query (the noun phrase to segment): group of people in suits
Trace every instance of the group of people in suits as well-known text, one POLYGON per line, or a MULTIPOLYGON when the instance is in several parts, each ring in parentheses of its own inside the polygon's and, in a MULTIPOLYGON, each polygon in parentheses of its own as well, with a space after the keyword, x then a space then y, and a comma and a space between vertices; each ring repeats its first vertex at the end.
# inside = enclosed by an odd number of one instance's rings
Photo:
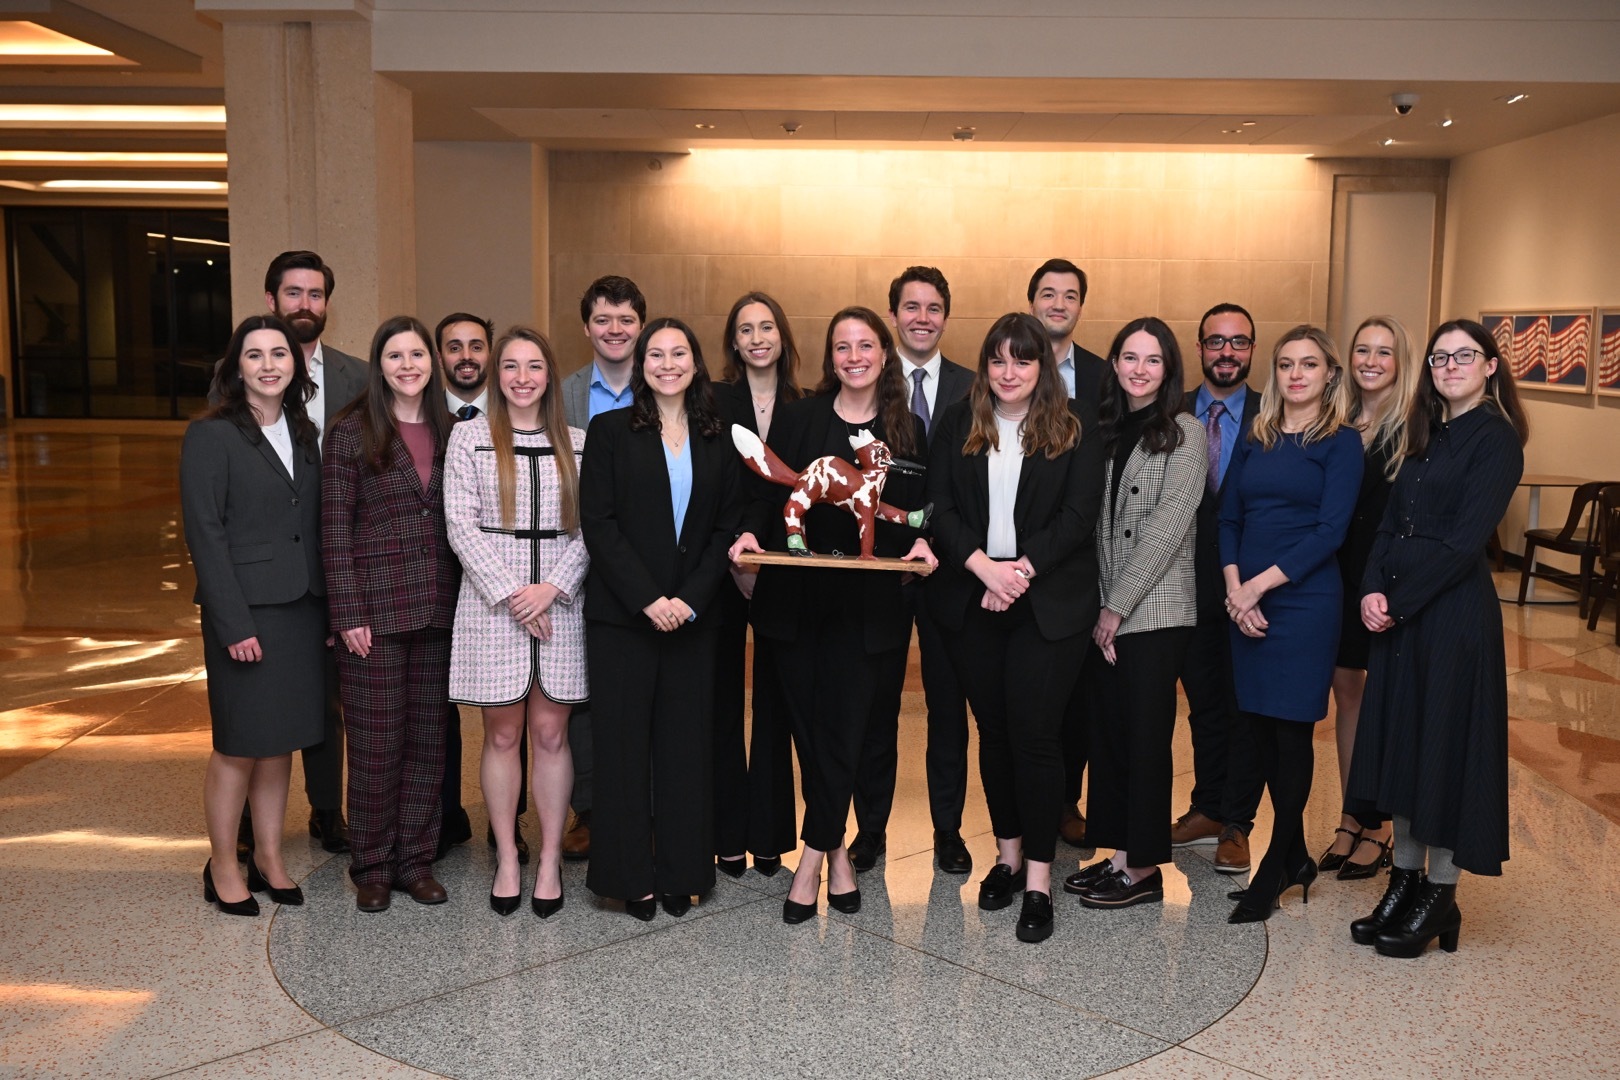
POLYGON ((546 337, 458 311, 431 332, 406 315, 378 327, 359 395, 320 426, 313 379, 308 311, 277 318, 283 279, 332 288, 331 270, 308 252, 284 254, 266 284, 272 312, 240 325, 216 374, 216 405, 187 431, 181 490, 199 586, 216 742, 208 773, 208 898, 228 912, 257 911, 253 891, 302 902, 278 855, 291 751, 321 741, 334 652, 349 748, 349 842, 360 910, 383 911, 396 890, 428 905, 446 899, 431 862, 471 832, 459 800, 459 703, 482 708, 485 734, 480 769, 497 867, 488 902, 504 916, 521 904, 525 787, 540 814, 540 851, 530 905, 543 918, 562 908, 565 842, 584 831, 590 889, 642 919, 684 914, 723 874, 772 873, 802 840, 783 920, 810 920, 824 874, 832 908, 859 910, 858 874, 882 858, 894 792, 901 688, 915 630, 928 715, 926 763, 936 862, 944 873, 972 871, 962 830, 970 704, 997 854, 977 897, 992 912, 1023 898, 1014 934, 1029 943, 1051 936, 1057 839, 1113 851, 1062 880, 1088 909, 1161 901, 1172 848, 1215 842, 1217 871, 1248 870, 1247 835, 1264 791, 1272 800, 1274 834, 1230 921, 1266 919, 1290 885, 1309 887, 1323 867, 1357 879, 1394 864, 1386 896, 1352 934, 1394 956, 1457 943, 1456 873, 1498 873, 1506 852, 1505 666, 1483 547, 1522 470, 1523 411, 1491 337, 1468 320, 1438 327, 1420 359, 1394 319, 1370 318, 1354 334, 1348 364, 1323 330, 1297 326, 1274 344, 1266 388, 1248 387, 1256 324, 1239 304, 1217 304, 1198 324, 1201 384, 1187 392, 1178 339, 1160 318, 1133 319, 1100 358, 1074 342, 1088 281, 1071 261, 1050 259, 1030 277, 1027 309, 996 320, 970 369, 940 355, 951 289, 937 268, 909 267, 890 285, 888 316, 849 306, 828 321, 819 384, 806 395, 787 314, 768 293, 745 293, 731 308, 722 339, 724 382, 711 383, 696 334, 677 318, 648 319, 645 298, 622 276, 593 281, 580 305, 593 362, 562 380, 546 337), (819 504, 788 528, 781 489, 741 469, 731 429, 752 431, 790 471, 881 439, 893 454, 874 548, 931 574, 748 565, 749 551, 857 552, 855 517, 819 504), (1303 838, 1314 728, 1333 694, 1337 702, 1344 821, 1319 864, 1303 838), (1189 696, 1195 779, 1189 810, 1169 820, 1177 683, 1189 696), (254 844, 243 876, 230 845, 244 799, 253 805, 254 844), (1457 634, 1477 635, 1483 667, 1460 664, 1457 634), (797 750, 805 815, 796 831, 792 751, 797 750))

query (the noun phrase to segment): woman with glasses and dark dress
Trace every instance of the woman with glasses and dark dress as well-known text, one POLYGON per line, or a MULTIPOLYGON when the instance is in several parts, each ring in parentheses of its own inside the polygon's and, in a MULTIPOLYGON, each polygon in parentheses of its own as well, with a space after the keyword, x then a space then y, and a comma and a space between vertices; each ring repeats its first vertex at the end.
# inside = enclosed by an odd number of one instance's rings
MULTIPOLYGON (((794 847, 796 806, 787 715, 780 699, 770 638, 755 637, 752 668, 752 732, 745 740, 744 691, 750 601, 758 577, 754 569, 730 566, 731 582, 719 588, 720 622, 716 644, 714 802, 716 869, 736 879, 746 870, 745 852, 753 852, 755 869, 768 876, 780 870, 782 853, 794 847)), ((740 424, 765 440, 778 407, 803 397, 796 375, 799 355, 783 310, 774 298, 762 292, 747 292, 732 305, 722 337, 726 380, 713 385, 716 408, 725 425, 740 424)))
MULTIPOLYGON (((1341 798, 1347 784, 1365 681, 1371 635, 1360 618, 1361 582, 1368 557, 1387 504, 1393 477, 1410 451, 1410 415, 1423 367, 1413 359, 1409 336, 1401 322, 1387 316, 1369 316, 1354 333, 1348 363, 1348 423, 1361 433, 1365 455, 1361 488, 1348 533, 1338 555, 1344 594, 1340 641, 1332 683, 1341 798)), ((1340 880, 1368 879, 1390 863, 1389 819, 1374 812, 1355 815, 1345 813, 1318 865, 1321 873, 1336 871, 1340 880)))
POLYGON ((1386 892, 1370 916, 1351 923, 1352 938, 1388 956, 1415 958, 1436 936, 1447 951, 1457 948, 1461 918, 1454 896, 1461 870, 1495 876, 1508 856, 1507 695, 1502 619, 1484 548, 1521 478, 1528 425, 1512 377, 1485 327, 1466 319, 1443 323, 1425 348, 1429 375, 1419 382, 1410 454, 1397 477, 1363 579, 1362 618, 1373 637, 1366 689, 1345 802, 1353 812, 1386 812, 1393 816, 1394 864, 1386 892))
POLYGON ((1271 843, 1229 919, 1233 924, 1264 920, 1279 906, 1282 891, 1297 883, 1307 890, 1319 871, 1304 842, 1303 817, 1314 769, 1313 734, 1315 723, 1325 718, 1338 641, 1342 586, 1335 558, 1352 516, 1361 480, 1363 453, 1359 433, 1345 424, 1346 382, 1334 342, 1319 328, 1299 325, 1283 335, 1273 350, 1271 374, 1250 433, 1235 449, 1224 486, 1220 520, 1221 552, 1231 627, 1234 684, 1241 716, 1251 727, 1260 773, 1270 794, 1274 818, 1271 843))

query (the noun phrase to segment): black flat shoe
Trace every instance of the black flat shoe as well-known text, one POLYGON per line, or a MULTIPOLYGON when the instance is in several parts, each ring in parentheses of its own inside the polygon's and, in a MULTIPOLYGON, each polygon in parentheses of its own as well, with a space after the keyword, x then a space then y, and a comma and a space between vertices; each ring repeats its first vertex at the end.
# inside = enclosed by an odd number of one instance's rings
POLYGON ((1337 870, 1345 864, 1362 837, 1361 830, 1353 831, 1340 827, 1335 829, 1335 843, 1337 834, 1343 834, 1351 837, 1351 850, 1341 854, 1332 852, 1332 843, 1319 860, 1319 871, 1324 872, 1331 872, 1337 870))
POLYGON ((245 900, 233 902, 224 901, 219 898, 211 877, 211 858, 205 865, 203 873, 204 893, 206 901, 216 905, 221 913, 240 916, 256 916, 260 914, 260 906, 251 893, 245 900))
POLYGON ((855 888, 845 893, 836 893, 828 892, 828 897, 829 906, 842 913, 849 914, 857 913, 861 907, 861 896, 859 888, 855 888))
POLYGON ((624 901, 626 913, 643 922, 650 922, 655 918, 657 910, 657 899, 650 897, 645 899, 624 901))
POLYGON ((1460 911, 1455 902, 1456 884, 1442 885, 1424 878, 1403 919, 1378 933, 1374 940, 1376 950, 1380 955, 1409 959, 1421 956, 1430 941, 1438 938, 1441 950, 1454 953, 1458 947, 1461 918, 1460 911))
POLYGON ((882 833, 872 833, 860 832, 849 846, 848 852, 853 868, 860 873, 874 868, 877 859, 886 852, 886 835, 882 833))
POLYGON ((1391 870, 1389 883, 1383 896, 1369 917, 1353 921, 1351 925, 1351 936, 1356 943, 1362 945, 1373 945, 1378 935, 1387 928, 1402 921, 1416 898, 1424 875, 1421 870, 1397 868, 1391 870))
POLYGON ((754 869, 766 877, 774 876, 782 867, 782 860, 780 856, 755 856, 753 860, 754 869))
POLYGON ((1117 872, 1103 877, 1092 886, 1078 894, 1080 903, 1085 907, 1099 909, 1124 907, 1142 903, 1162 902, 1164 898, 1163 872, 1156 868, 1136 882, 1129 881, 1124 872, 1117 872))
POLYGON ((733 879, 740 879, 746 873, 747 861, 745 857, 739 857, 733 859, 717 858, 715 864, 718 871, 733 879))
MULTIPOLYGON (((560 892, 558 897, 549 899, 541 898, 537 896, 531 896, 531 907, 535 915, 543 919, 548 918, 561 910, 564 905, 564 894, 560 892)), ((513 898, 515 908, 516 898, 513 898)))
POLYGON ((1358 844, 1365 843, 1376 845, 1380 850, 1374 860, 1368 863, 1359 863, 1346 859, 1336 875, 1338 880, 1362 880, 1374 877, 1379 871, 1390 866, 1392 862, 1392 849, 1390 843, 1366 836, 1358 838, 1358 844))
POLYGON ((691 896, 682 894, 662 894, 660 898, 661 905, 666 913, 677 918, 684 916, 692 907, 691 896))
POLYGON ((1070 894, 1079 895, 1097 884, 1106 877, 1118 873, 1110 859, 1105 858, 1082 868, 1066 877, 1063 883, 1064 890, 1070 894))
POLYGON ((945 873, 956 874, 969 874, 972 869, 972 858, 959 832, 955 831, 936 831, 934 835, 934 849, 938 868, 945 873))
POLYGON ((1006 864, 997 863, 981 882, 978 900, 978 907, 983 910, 998 910, 1010 905, 1015 895, 1024 890, 1026 879, 1026 867, 1022 867, 1015 873, 1006 864))
POLYGON ((1049 894, 1028 889, 1024 894, 1020 917, 1015 932, 1018 940, 1028 943, 1037 943, 1050 937, 1053 929, 1053 904, 1049 894))
POLYGON ((809 904, 800 904, 786 898, 783 903, 783 922, 790 925, 796 925, 814 918, 817 913, 817 905, 813 902, 809 904))
POLYGON ((295 884, 289 888, 279 888, 271 885, 258 869, 255 861, 251 856, 247 862, 246 882, 250 892, 266 892, 274 903, 287 906, 299 906, 304 905, 305 899, 300 887, 295 884))

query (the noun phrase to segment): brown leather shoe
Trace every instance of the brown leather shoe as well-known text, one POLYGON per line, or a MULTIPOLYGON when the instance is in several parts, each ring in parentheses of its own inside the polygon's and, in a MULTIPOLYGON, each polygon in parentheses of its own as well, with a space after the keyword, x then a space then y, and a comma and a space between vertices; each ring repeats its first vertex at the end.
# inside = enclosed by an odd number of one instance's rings
POLYGON ((1176 820, 1171 826, 1171 847, 1177 847, 1216 844, 1224 829, 1220 823, 1194 809, 1193 808, 1176 820))
POLYGON ((1059 834, 1063 841, 1074 847, 1088 847, 1086 835, 1086 820, 1077 805, 1065 807, 1062 812, 1059 829, 1059 834))
POLYGON ((588 811, 586 813, 572 816, 572 827, 567 830, 562 838, 561 851, 563 859, 570 861, 588 860, 590 853, 590 815, 588 811))
POLYGON ((373 913, 385 911, 389 908, 391 901, 391 891, 388 885, 372 884, 358 886, 357 895, 357 907, 362 912, 373 913))
POLYGON ((443 885, 430 876, 408 884, 396 883, 394 888, 408 894, 417 904, 428 905, 442 904, 447 901, 448 895, 443 885))
POLYGON ((1239 874, 1249 871, 1251 861, 1248 836, 1238 827, 1229 825, 1220 830, 1214 864, 1214 869, 1218 872, 1228 874, 1239 874))

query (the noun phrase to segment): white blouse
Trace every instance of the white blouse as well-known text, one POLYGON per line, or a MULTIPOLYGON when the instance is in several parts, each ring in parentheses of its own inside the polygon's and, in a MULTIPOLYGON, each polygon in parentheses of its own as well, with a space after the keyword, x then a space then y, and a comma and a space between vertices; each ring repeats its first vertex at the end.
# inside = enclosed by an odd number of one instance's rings
POLYGON ((1024 454, 1021 443, 1022 419, 1010 420, 997 414, 998 446, 988 453, 988 526, 984 553, 992 559, 1012 559, 1018 556, 1014 511, 1016 496, 1024 454))
POLYGON ((289 477, 293 477, 293 450, 291 436, 286 414, 282 413, 274 424, 261 427, 261 431, 268 440, 277 453, 287 471, 289 477))

